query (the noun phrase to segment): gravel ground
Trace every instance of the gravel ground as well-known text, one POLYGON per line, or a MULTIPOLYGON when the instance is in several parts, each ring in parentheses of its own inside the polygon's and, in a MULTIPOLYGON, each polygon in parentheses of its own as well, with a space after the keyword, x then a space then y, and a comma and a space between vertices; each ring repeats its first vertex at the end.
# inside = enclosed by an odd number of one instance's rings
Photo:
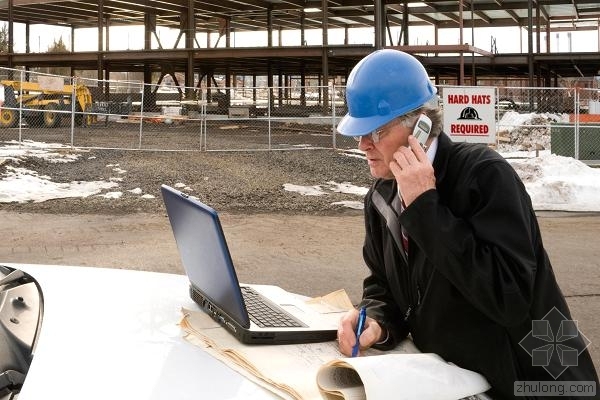
POLYGON ((178 152, 103 150, 67 150, 62 151, 80 154, 76 161, 67 163, 54 163, 42 159, 30 158, 17 164, 9 160, 0 166, 0 174, 10 165, 27 168, 49 177, 53 182, 94 181, 118 180, 119 188, 104 189, 101 194, 118 191, 123 193, 120 198, 108 198, 98 195, 82 198, 53 199, 44 202, 12 203, 0 203, 0 210, 65 214, 126 214, 134 212, 162 212, 163 205, 159 190, 161 184, 175 185, 184 184, 186 188, 182 189, 219 210, 235 213, 256 213, 269 212, 323 214, 356 213, 360 211, 331 203, 343 201, 362 201, 362 196, 326 190, 327 194, 319 196, 308 196, 285 190, 283 184, 309 186, 322 185, 326 188, 328 182, 349 182, 356 186, 368 187, 372 181, 366 162, 341 151, 330 150, 265 151, 247 152, 178 152), (129 192, 137 188, 141 189, 141 194, 129 192))
MULTIPOLYGON (((362 201, 362 195, 334 192, 327 182, 346 183, 368 188, 372 181, 365 161, 341 150, 321 149, 331 145, 330 126, 292 122, 273 122, 268 130, 263 120, 232 121, 209 121, 207 148, 216 149, 256 148, 265 150, 269 143, 274 147, 313 146, 310 148, 282 151, 198 151, 200 127, 189 121, 184 124, 144 124, 143 143, 146 149, 177 149, 181 151, 135 150, 115 150, 129 145, 133 147, 139 143, 139 123, 124 123, 120 120, 75 130, 75 146, 105 148, 87 150, 66 148, 59 151, 78 155, 76 162, 58 163, 31 157, 18 162, 13 160, 0 161, 0 177, 9 165, 26 168, 57 183, 69 183, 75 181, 114 181, 120 186, 102 190, 101 194, 83 198, 55 199, 37 203, 0 203, 0 210, 62 214, 128 214, 138 212, 158 213, 164 211, 159 189, 162 183, 174 186, 182 185, 182 190, 223 212, 240 213, 353 214, 363 212, 335 203, 346 201, 362 201), (285 184, 312 186, 320 185, 327 194, 319 196, 308 196, 283 189, 285 184), (111 192, 122 192, 121 198, 110 198, 111 192)), ((66 125, 55 129, 29 128, 22 131, 25 139, 48 143, 70 143, 71 129, 66 125)), ((502 146, 517 146, 522 138, 531 136, 529 131, 514 130, 508 143, 503 142, 502 146)), ((0 131, 0 140, 6 141, 19 139, 15 129, 0 131)), ((356 142, 339 136, 337 147, 355 148, 356 142)), ((533 136, 540 136, 542 129, 533 136)))

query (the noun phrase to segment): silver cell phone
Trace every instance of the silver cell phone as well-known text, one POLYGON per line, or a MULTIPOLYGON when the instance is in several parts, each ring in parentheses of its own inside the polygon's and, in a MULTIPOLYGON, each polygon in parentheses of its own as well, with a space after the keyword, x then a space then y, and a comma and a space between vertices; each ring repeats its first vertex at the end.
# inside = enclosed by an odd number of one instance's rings
POLYGON ((432 123, 429 117, 428 118, 425 114, 421 114, 414 127, 412 134, 419 142, 423 148, 425 148, 425 144, 430 135, 432 123))

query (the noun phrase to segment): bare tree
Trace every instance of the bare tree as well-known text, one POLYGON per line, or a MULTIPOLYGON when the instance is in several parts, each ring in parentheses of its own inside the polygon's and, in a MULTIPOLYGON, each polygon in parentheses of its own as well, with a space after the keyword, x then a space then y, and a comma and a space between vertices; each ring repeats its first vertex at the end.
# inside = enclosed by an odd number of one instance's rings
MULTIPOLYGON (((68 53, 70 52, 67 47, 63 40, 62 35, 58 40, 54 39, 54 42, 48 48, 48 53, 68 53)), ((66 67, 48 67, 45 72, 58 75, 69 76, 70 72, 70 68, 66 67)))
POLYGON ((0 29, 0 53, 8 53, 9 47, 8 27, 6 23, 5 22, 0 29))

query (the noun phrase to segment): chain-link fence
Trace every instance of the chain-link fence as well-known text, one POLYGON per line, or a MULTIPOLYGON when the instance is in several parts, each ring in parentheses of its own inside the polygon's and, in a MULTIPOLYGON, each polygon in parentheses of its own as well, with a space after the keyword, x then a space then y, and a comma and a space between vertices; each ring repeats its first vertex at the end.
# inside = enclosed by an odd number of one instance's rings
POLYGON ((514 150, 532 150, 549 149, 553 154, 572 157, 582 160, 596 161, 600 160, 600 112, 599 89, 583 88, 498 88, 498 120, 497 124, 498 140, 498 145, 512 146, 514 150))
MULTIPOLYGON (((138 81, 105 81, 69 77, 0 68, 0 141, 36 141, 44 143, 60 143, 82 148, 218 151, 257 150, 284 150, 322 148, 355 149, 357 143, 350 138, 335 134, 335 127, 346 111, 344 86, 236 87, 205 86, 191 87, 149 85, 138 81)), ((509 151, 550 149, 554 153, 584 160, 600 160, 600 98, 598 89, 496 87, 496 145, 499 150, 509 151)))

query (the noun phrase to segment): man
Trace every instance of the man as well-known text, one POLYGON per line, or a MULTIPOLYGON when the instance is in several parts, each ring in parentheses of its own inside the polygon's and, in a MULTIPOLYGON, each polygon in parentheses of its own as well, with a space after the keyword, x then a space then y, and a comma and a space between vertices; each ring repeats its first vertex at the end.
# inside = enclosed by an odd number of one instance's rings
MULTIPOLYGON (((359 139, 359 149, 364 151, 371 173, 376 179, 365 199, 366 236, 362 254, 371 274, 364 280, 362 307, 367 308, 367 320, 358 341, 361 351, 370 347, 392 348, 409 334, 420 351, 436 353, 448 361, 485 375, 492 387, 490 394, 494 399, 515 397, 515 381, 591 381, 597 385, 598 379, 584 338, 571 328, 570 339, 563 344, 577 350, 575 363, 567 363, 558 345, 553 353, 545 346, 548 363, 539 362, 539 355, 527 351, 532 335, 532 323, 549 320, 556 335, 556 314, 571 321, 569 309, 557 284, 545 250, 529 196, 515 171, 500 155, 482 144, 453 143, 442 131, 442 117, 436 93, 423 66, 414 57, 402 52, 388 49, 374 52, 359 62, 352 71, 347 82, 348 113, 340 122, 337 129, 341 134, 359 139), (411 133, 422 113, 431 119, 431 132, 423 148, 411 133)), ((338 331, 339 350, 349 357, 356 342, 357 309, 342 318, 338 331)))

